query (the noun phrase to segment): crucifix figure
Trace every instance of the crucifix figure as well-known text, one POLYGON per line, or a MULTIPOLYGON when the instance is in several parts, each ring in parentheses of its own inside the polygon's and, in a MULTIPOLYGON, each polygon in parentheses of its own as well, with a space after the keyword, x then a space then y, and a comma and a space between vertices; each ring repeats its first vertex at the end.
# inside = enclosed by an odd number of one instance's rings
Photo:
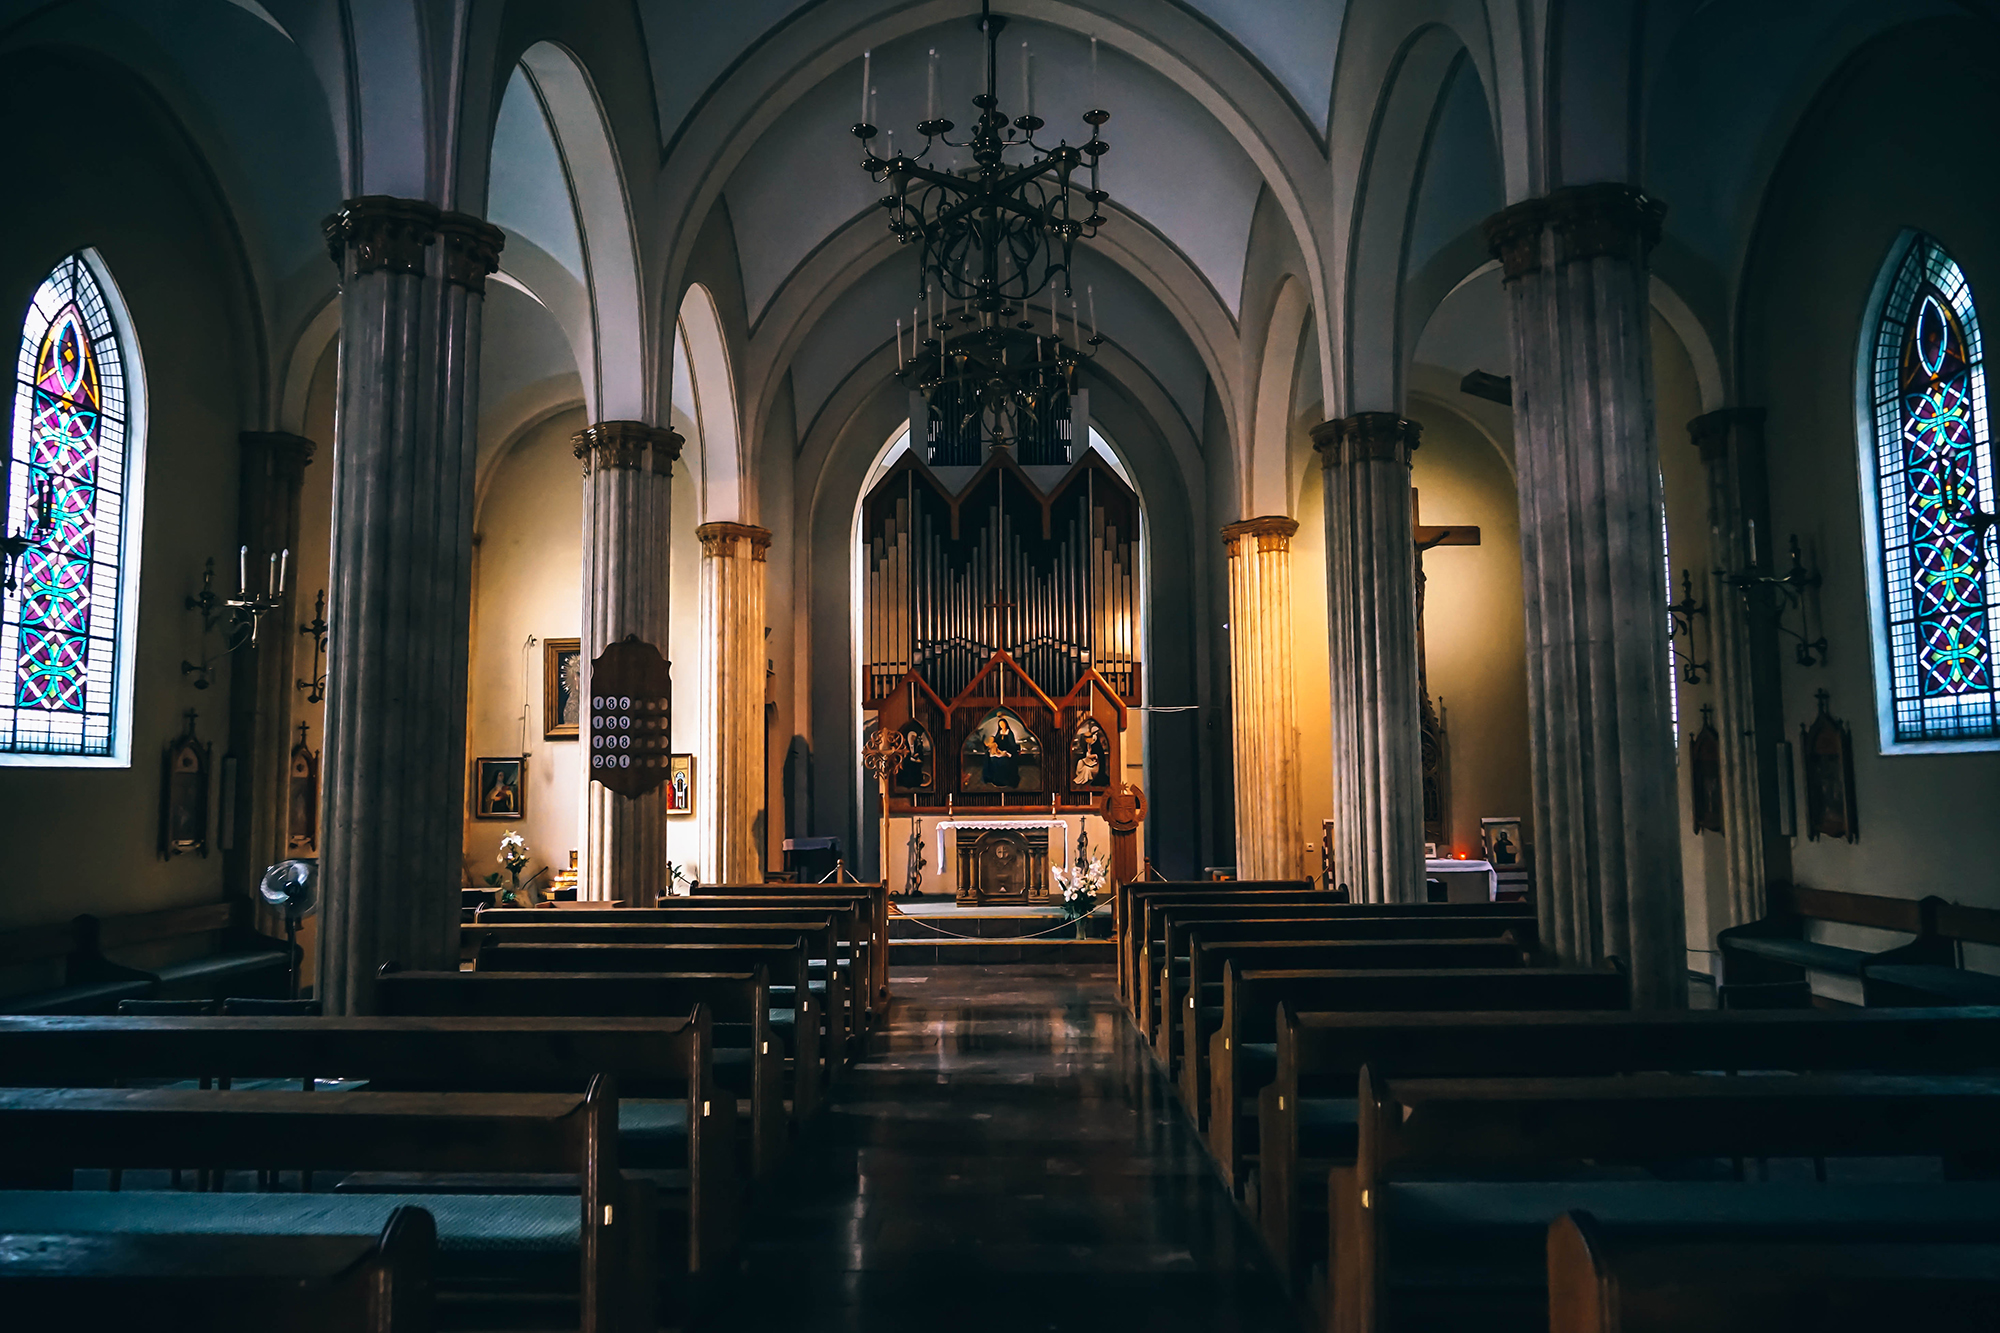
POLYGON ((1425 840, 1443 845, 1448 841, 1448 818, 1443 781, 1445 740, 1443 724, 1428 690, 1425 631, 1425 590, 1424 553, 1438 546, 1479 546, 1482 540, 1479 527, 1471 525, 1426 526, 1420 520, 1418 491, 1412 487, 1411 498, 1416 580, 1417 646, 1421 707, 1422 757, 1425 840))

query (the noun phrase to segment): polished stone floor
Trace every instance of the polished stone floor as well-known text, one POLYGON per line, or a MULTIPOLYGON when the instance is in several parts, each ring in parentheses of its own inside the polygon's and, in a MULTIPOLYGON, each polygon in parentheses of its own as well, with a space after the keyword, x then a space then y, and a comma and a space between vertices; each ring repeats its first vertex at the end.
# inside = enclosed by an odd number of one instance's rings
POLYGON ((1047 965, 896 969, 892 1018, 801 1141, 749 1220, 741 1264, 712 1285, 695 1326, 702 1333, 762 1333, 766 1330, 954 1333, 1143 1330, 1147 1333, 1294 1333, 1298 1327, 1254 1236, 1238 1214, 1119 1008, 1109 968, 1047 965))

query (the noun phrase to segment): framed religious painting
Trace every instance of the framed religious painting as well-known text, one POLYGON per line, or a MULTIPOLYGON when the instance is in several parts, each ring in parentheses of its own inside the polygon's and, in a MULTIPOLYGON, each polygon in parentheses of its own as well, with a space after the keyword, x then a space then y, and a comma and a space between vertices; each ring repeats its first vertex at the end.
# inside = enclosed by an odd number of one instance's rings
POLYGON ((1704 726, 1690 738, 1688 746, 1693 830, 1698 836, 1706 831, 1723 832, 1722 793, 1722 761, 1719 736, 1709 716, 1710 708, 1703 706, 1704 726))
POLYGON ((1481 819, 1481 841, 1486 860, 1499 872, 1522 868, 1527 863, 1528 855, 1524 844, 1520 816, 1486 817, 1481 819))
POLYGON ((544 640, 544 714, 545 740, 579 739, 583 700, 579 691, 581 661, 580 640, 575 638, 544 640))
POLYGON ((1100 791, 1109 789, 1113 782, 1112 739, 1103 724, 1087 713, 1075 718, 1069 730, 1065 764, 1068 788, 1081 791, 1100 791))
POLYGON ((936 786, 935 746, 930 730, 920 721, 912 719, 898 727, 906 746, 906 758, 890 772, 890 791, 897 793, 931 792, 936 786))
POLYGON ((669 754, 666 785, 667 800, 666 813, 676 815, 692 814, 694 810, 694 756, 690 754, 669 754))
POLYGON ((1820 712, 1811 724, 1801 727, 1801 758, 1804 772, 1807 836, 1812 841, 1822 837, 1858 841, 1858 812, 1856 803, 1851 732, 1846 724, 1829 713, 1830 694, 1825 689, 1816 692, 1820 712))
POLYGON ((525 757, 482 757, 474 760, 475 817, 484 820, 518 820, 525 817, 525 757))
POLYGON ((1001 707, 989 711, 967 734, 961 754, 961 790, 970 793, 1037 793, 1044 790, 1042 746, 1038 736, 1012 708, 1001 707))

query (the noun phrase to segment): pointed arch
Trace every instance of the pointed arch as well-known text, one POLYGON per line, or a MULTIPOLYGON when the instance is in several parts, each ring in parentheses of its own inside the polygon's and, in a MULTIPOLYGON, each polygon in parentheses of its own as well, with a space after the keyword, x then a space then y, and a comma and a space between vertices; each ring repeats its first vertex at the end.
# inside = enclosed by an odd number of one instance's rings
POLYGON ((1296 488, 1289 474, 1293 390, 1297 377, 1297 360, 1302 351, 1312 308, 1309 291, 1297 277, 1289 277, 1281 287, 1273 308, 1263 346, 1243 483, 1244 517, 1292 514, 1296 488))
POLYGON ((703 284, 691 284, 683 297, 676 325, 684 348, 698 437, 699 457, 696 467, 704 522, 756 522, 757 507, 753 485, 745 467, 734 375, 728 342, 714 298, 703 284))

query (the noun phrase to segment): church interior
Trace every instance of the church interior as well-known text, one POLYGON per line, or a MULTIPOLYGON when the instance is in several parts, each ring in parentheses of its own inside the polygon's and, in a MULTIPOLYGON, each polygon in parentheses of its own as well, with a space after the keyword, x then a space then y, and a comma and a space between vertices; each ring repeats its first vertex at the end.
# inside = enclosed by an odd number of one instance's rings
POLYGON ((86 1329, 1018 1330, 1992 1329, 2000 1290, 2000 511, 1980 314, 2000 311, 2000 8, 1986 0, 567 0, 0 0, 0 106, 20 193, 0 224, 0 316, 20 323, 0 516, 0 1307, 86 1329))

